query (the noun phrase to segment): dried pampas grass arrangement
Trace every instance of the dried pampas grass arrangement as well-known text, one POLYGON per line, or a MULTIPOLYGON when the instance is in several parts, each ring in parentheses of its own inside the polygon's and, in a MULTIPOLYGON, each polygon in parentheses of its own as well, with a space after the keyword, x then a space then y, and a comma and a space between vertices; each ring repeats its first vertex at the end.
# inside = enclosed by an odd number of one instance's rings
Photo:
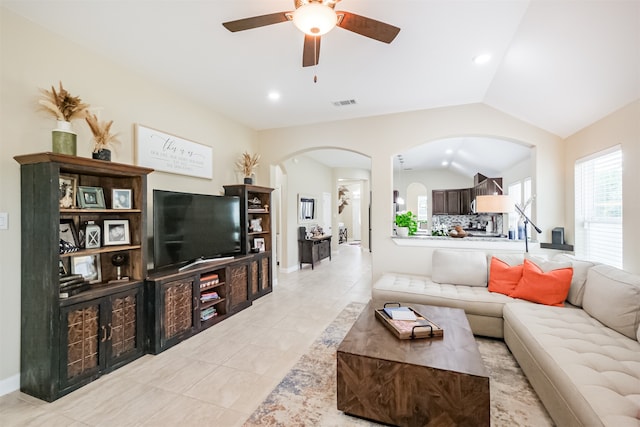
POLYGON ((243 173, 245 177, 250 177, 257 166, 260 159, 260 155, 256 154, 252 155, 245 151, 242 155, 240 159, 236 163, 237 170, 243 173))
POLYGON ((74 119, 85 117, 89 105, 82 102, 80 98, 72 96, 63 86, 59 81, 59 91, 53 85, 50 91, 45 89, 39 89, 43 96, 38 102, 43 110, 53 116, 60 121, 70 121, 74 119))
POLYGON ((96 153, 106 148, 110 145, 112 146, 120 142, 118 138, 118 134, 111 134, 111 127, 113 123, 113 120, 100 122, 95 114, 88 114, 85 118, 94 137, 94 147, 93 152, 96 153))

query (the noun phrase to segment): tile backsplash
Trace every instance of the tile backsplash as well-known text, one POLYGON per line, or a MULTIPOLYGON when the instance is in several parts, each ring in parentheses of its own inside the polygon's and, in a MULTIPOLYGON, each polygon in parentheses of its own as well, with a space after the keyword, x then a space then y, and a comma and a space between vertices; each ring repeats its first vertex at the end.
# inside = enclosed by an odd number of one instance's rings
MULTIPOLYGON (((476 214, 474 215, 433 215, 433 216, 430 222, 431 229, 438 229, 443 228, 450 229, 458 225, 462 226, 465 229, 478 229, 484 231, 488 222, 492 216, 484 214, 476 214)), ((501 231, 503 224, 503 215, 493 215, 497 223, 496 230, 501 231)))

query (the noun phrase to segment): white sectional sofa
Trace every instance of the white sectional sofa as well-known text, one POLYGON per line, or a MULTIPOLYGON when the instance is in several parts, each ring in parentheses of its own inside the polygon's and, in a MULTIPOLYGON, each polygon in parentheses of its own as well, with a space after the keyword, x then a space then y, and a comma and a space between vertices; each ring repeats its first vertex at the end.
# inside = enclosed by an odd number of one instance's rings
POLYGON ((392 301, 464 308, 474 334, 503 339, 526 375, 557 426, 640 426, 640 277, 606 265, 596 265, 564 255, 554 256, 553 261, 562 262, 573 269, 571 284, 564 307, 544 305, 489 291, 491 257, 496 256, 512 266, 522 262, 524 255, 494 254, 477 251, 436 250, 433 254, 432 277, 390 273, 385 274, 373 284, 373 299, 378 302, 392 301))

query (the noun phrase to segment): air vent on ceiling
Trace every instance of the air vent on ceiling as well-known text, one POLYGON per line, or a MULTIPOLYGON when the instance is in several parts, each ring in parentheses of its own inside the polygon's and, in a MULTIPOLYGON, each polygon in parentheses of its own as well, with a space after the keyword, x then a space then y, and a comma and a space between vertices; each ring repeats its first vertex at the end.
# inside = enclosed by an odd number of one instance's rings
POLYGON ((355 105, 356 103, 357 102, 353 99, 349 99, 351 100, 345 100, 337 101, 333 102, 333 105, 337 107, 339 107, 351 105, 355 105))

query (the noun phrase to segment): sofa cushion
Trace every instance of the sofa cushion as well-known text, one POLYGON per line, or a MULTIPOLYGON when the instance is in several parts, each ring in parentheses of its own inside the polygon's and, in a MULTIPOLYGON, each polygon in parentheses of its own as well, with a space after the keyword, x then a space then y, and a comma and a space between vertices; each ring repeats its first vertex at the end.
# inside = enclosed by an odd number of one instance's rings
POLYGON ((434 282, 455 285, 476 286, 487 287, 487 261, 486 256, 483 252, 477 251, 466 251, 434 250, 432 257, 432 279, 434 282))
POLYGON ((434 282, 429 277, 396 273, 385 273, 374 283, 372 293, 375 300, 385 299, 380 302, 411 302, 422 304, 459 308, 463 309, 468 314, 502 318, 502 311, 505 303, 517 301, 507 296, 496 293, 490 293, 486 287, 443 284, 434 282))
POLYGON ((640 324, 640 277, 608 265, 597 265, 589 270, 584 290, 583 307, 586 312, 605 325, 630 338, 637 339, 637 331, 640 324))
POLYGON ((489 277, 488 290, 491 292, 498 292, 509 296, 515 289, 522 277, 523 271, 523 264, 512 266, 496 257, 492 257, 490 263, 489 277))
POLYGON ((637 426, 640 413, 640 343, 606 327, 581 309, 556 307, 533 304, 506 304, 504 308, 505 336, 507 343, 546 406, 563 408, 559 401, 548 402, 547 399, 563 399, 583 425, 628 426, 637 426), (515 351, 518 346, 524 351, 515 351))
POLYGON ((566 264, 561 263, 557 263, 534 261, 530 259, 525 259, 523 269, 522 277, 513 292, 509 293, 511 297, 524 299, 530 301, 548 305, 563 306, 568 293, 571 282, 572 272, 572 268, 566 264))
POLYGON ((578 259, 572 256, 565 254, 558 254, 551 260, 559 262, 571 262, 573 269, 573 274, 571 284, 567 298, 567 301, 573 305, 578 307, 582 307, 582 303, 584 291, 584 286, 587 276, 588 270, 597 264, 592 262, 578 259))

